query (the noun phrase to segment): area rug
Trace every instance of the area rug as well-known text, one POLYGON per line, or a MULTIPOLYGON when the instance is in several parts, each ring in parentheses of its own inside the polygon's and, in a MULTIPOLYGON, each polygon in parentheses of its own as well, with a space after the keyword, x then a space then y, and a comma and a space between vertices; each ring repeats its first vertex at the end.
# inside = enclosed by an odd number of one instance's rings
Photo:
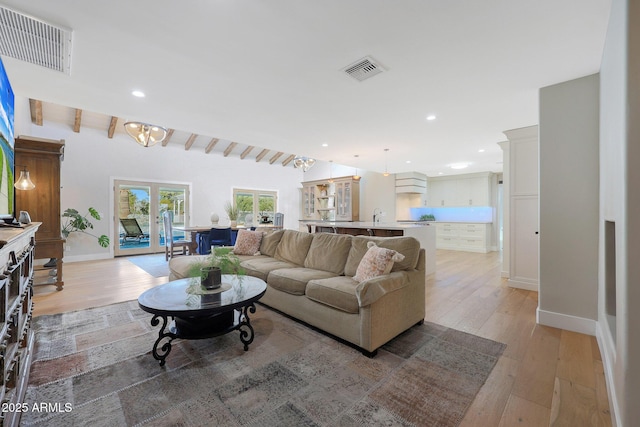
POLYGON ((136 300, 88 310, 36 317, 33 321, 36 341, 30 379, 26 394, 27 411, 22 415, 21 425, 56 426, 297 426, 457 426, 505 348, 503 344, 431 323, 413 327, 380 349, 376 358, 367 358, 356 349, 259 304, 252 318, 256 338, 245 353, 237 331, 220 337, 193 341, 176 340, 163 368, 149 353, 158 333, 150 324, 150 315, 140 310, 136 300))
POLYGON ((169 270, 168 263, 165 259, 165 257, 157 254, 150 255, 142 255, 126 257, 128 258, 126 259, 142 269, 146 272, 154 277, 165 277, 169 275, 169 270))

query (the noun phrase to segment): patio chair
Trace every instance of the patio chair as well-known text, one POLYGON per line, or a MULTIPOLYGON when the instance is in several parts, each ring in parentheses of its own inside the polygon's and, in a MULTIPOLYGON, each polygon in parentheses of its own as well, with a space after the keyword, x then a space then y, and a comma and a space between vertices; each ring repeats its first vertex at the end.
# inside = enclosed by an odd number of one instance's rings
POLYGON ((232 246, 231 228, 213 228, 207 233, 201 233, 199 236, 198 246, 199 248, 199 254, 204 255, 211 253, 211 246, 232 246))
POLYGON ((124 234, 121 234, 122 243, 124 244, 128 239, 132 239, 139 242, 143 239, 149 239, 149 234, 143 232, 139 224, 135 218, 121 218, 120 221, 122 226, 125 231, 124 234))
POLYGON ((175 250, 182 247, 182 255, 186 255, 191 242, 186 240, 174 240, 173 235, 172 218, 170 212, 167 211, 163 213, 164 236, 165 250, 165 258, 167 261, 175 255, 175 250))

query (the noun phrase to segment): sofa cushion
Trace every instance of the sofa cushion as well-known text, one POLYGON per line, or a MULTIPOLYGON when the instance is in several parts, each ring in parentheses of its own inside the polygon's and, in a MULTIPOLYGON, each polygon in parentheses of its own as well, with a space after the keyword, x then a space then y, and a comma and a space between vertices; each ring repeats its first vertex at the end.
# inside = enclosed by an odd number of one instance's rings
POLYGON ((266 255, 272 257, 275 255, 276 249, 283 235, 285 230, 277 230, 270 232, 265 232, 262 238, 259 251, 262 255, 266 255))
POLYGON ((295 295, 304 295, 307 284, 310 280, 319 279, 323 279, 335 276, 335 273, 299 267, 297 268, 285 268, 271 271, 268 276, 267 281, 269 286, 284 292, 295 295))
POLYGON ((304 263, 304 267, 327 271, 340 275, 344 273, 344 268, 351 246, 351 236, 344 234, 318 233, 313 235, 313 240, 311 244, 304 263))
POLYGON ((242 230, 238 230, 237 238, 234 247, 232 251, 235 255, 254 255, 259 252, 263 235, 262 231, 254 231, 246 230, 240 229, 242 230))
POLYGON ((279 260, 289 262, 302 267, 313 239, 313 234, 306 233, 286 229, 276 249, 274 257, 279 260))
POLYGON ((298 267, 294 264, 290 263, 265 256, 256 256, 241 261, 241 265, 245 270, 247 275, 253 276, 261 279, 267 282, 267 278, 270 272, 274 270, 298 267))
POLYGON ((391 274, 383 276, 378 276, 368 280, 358 283, 356 289, 356 296, 360 307, 365 307, 370 305, 386 294, 405 287, 409 284, 409 273, 401 271, 399 272, 392 272, 391 274))
POLYGON ((353 279, 360 282, 379 276, 389 274, 395 262, 399 262, 403 260, 405 256, 392 249, 378 247, 374 242, 368 242, 367 246, 369 249, 361 260, 353 279))
POLYGON ((350 313, 359 313, 359 303, 356 294, 356 288, 359 284, 351 278, 346 276, 339 276, 334 278, 310 280, 307 285, 305 293, 306 297, 312 300, 335 308, 350 313))
POLYGON ((345 275, 354 277, 361 260, 368 250, 367 243, 373 241, 380 247, 394 250, 404 255, 405 259, 400 262, 394 263, 391 271, 397 271, 411 269, 415 268, 419 257, 420 249, 420 242, 416 239, 412 237, 382 237, 354 236, 352 239, 352 245, 345 267, 345 275))
POLYGON ((188 273, 190 268, 193 263, 202 263, 206 261, 209 257, 208 255, 194 255, 192 256, 171 257, 169 261, 169 280, 176 280, 189 277, 188 273))

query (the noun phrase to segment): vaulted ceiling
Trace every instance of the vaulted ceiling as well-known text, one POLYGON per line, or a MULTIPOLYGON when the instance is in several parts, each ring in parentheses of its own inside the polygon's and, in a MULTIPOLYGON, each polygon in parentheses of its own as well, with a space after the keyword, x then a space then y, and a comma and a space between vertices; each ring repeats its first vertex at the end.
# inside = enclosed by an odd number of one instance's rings
POLYGON ((221 0, 189 2, 112 0, 108 2, 79 2, 72 0, 8 0, 1 5, 71 32, 68 69, 59 71, 3 55, 15 94, 39 102, 44 120, 62 115, 74 125, 87 126, 93 120, 107 132, 121 132, 125 120, 141 120, 175 130, 166 144, 184 144, 186 149, 271 160, 281 162, 296 154, 377 171, 417 171, 432 175, 453 173, 449 165, 466 161, 470 166, 462 172, 500 171, 502 154, 496 142, 504 141, 503 131, 538 123, 538 88, 599 72, 611 0, 489 0, 485 1, 385 0, 271 0, 267 1, 221 0), (368 57, 381 72, 360 82, 344 72, 345 68, 368 57), (131 96, 133 89, 145 92, 144 99, 131 96))

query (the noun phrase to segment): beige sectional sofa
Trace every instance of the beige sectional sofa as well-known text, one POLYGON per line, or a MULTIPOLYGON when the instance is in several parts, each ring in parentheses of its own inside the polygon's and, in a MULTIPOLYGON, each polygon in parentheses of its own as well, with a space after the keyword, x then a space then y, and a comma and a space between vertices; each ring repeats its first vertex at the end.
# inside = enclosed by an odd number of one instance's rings
MULTIPOLYGON (((258 255, 238 255, 247 274, 263 279, 268 285, 267 290, 260 302, 361 348, 366 355, 373 356, 379 347, 414 325, 423 322, 425 314, 425 252, 414 237, 396 237, 386 238, 324 233, 311 234, 292 230, 280 230, 263 234, 258 255), (390 273, 359 282, 353 278, 362 259, 365 255, 370 241, 382 248, 392 249, 405 256, 404 260, 394 263, 390 273)), ((170 280, 186 277, 191 262, 201 260, 202 256, 176 257, 170 260, 170 280)))

